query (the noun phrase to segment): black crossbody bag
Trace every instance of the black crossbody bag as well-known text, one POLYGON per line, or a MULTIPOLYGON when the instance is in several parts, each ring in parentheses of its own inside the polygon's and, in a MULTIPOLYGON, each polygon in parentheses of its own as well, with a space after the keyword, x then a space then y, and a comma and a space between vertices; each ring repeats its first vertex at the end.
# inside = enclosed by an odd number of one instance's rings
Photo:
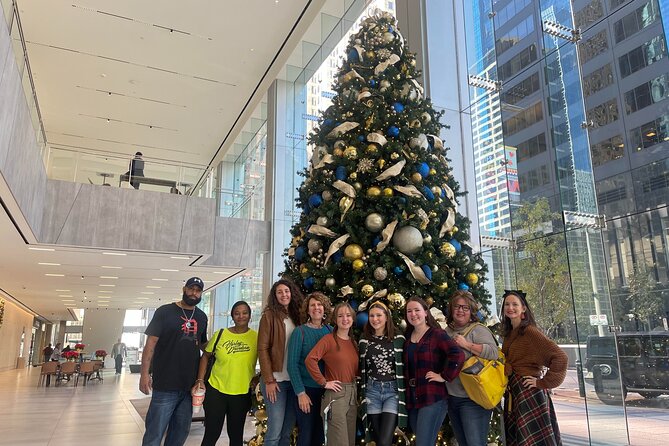
POLYGON ((217 346, 218 343, 221 337, 221 335, 224 330, 225 329, 221 329, 218 334, 215 341, 211 354, 208 359, 206 371, 204 379, 204 383, 208 383, 209 378, 211 373, 211 371, 216 359, 215 354, 217 346))

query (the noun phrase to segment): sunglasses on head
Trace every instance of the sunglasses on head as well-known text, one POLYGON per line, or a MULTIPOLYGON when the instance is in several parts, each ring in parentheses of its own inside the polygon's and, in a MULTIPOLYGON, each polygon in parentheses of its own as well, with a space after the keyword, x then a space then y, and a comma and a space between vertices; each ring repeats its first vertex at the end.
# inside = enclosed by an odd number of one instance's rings
POLYGON ((525 302, 526 300, 526 293, 521 290, 509 290, 505 289, 502 297, 503 297, 504 300, 507 296, 512 295, 518 296, 521 300, 525 302))

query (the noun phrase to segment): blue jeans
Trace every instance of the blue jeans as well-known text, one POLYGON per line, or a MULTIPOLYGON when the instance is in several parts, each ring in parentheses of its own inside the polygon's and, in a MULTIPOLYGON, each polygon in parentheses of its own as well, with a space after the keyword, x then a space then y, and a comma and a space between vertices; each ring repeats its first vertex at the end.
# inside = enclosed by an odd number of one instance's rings
POLYGON ((485 446, 488 444, 487 437, 488 435, 492 410, 485 409, 470 399, 465 397, 461 397, 449 396, 448 403, 448 415, 456 438, 458 442, 459 446, 485 446))
POLYGON ((167 430, 164 446, 184 446, 189 433, 192 417, 192 403, 190 391, 158 391, 154 390, 146 417, 145 426, 145 432, 142 443, 143 446, 160 446, 163 436, 167 430))
POLYGON ((448 401, 445 399, 418 409, 410 409, 408 412, 410 425, 413 432, 416 436, 415 446, 434 446, 436 443, 437 436, 448 410, 448 401))
POLYGON ((273 404, 268 399, 264 382, 261 383, 261 391, 266 405, 267 417, 267 430, 264 440, 264 446, 289 446, 291 434, 296 421, 296 397, 290 381, 282 381, 277 384, 279 389, 276 400, 273 404))
POLYGON ((368 379, 366 387, 367 414, 376 414, 387 413, 398 414, 399 398, 396 380, 388 381, 380 381, 373 379, 368 379))
POLYGON ((312 403, 309 414, 305 413, 298 406, 296 409, 298 431, 297 446, 318 446, 324 444, 324 426, 321 414, 321 403, 325 389, 323 388, 305 387, 305 391, 312 403))

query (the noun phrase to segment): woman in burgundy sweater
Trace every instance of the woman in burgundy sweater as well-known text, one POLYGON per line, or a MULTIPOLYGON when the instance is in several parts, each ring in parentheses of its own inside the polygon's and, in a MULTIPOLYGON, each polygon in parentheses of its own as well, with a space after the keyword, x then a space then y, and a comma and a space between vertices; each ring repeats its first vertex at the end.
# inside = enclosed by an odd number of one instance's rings
POLYGON ((353 446, 355 442, 357 407, 357 395, 355 379, 358 374, 358 354, 357 345, 350 335, 350 330, 353 324, 354 312, 351 306, 347 303, 340 303, 335 306, 333 313, 333 324, 334 328, 332 334, 324 336, 314 347, 305 359, 305 364, 314 381, 326 389, 321 406, 321 412, 327 427, 326 439, 328 445, 346 445, 353 446), (324 374, 319 370, 318 362, 322 359, 325 366, 324 374))

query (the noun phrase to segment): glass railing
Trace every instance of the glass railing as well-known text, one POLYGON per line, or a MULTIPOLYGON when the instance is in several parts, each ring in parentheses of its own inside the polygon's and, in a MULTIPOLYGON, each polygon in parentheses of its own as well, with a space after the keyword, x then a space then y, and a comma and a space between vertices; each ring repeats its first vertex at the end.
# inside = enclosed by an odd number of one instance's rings
POLYGON ((143 176, 133 176, 128 174, 132 157, 100 152, 92 153, 53 146, 48 149, 47 160, 47 175, 51 179, 98 185, 146 190, 179 194, 190 194, 191 190, 197 182, 207 171, 207 167, 203 165, 189 164, 150 158, 143 158, 144 163, 143 176))

